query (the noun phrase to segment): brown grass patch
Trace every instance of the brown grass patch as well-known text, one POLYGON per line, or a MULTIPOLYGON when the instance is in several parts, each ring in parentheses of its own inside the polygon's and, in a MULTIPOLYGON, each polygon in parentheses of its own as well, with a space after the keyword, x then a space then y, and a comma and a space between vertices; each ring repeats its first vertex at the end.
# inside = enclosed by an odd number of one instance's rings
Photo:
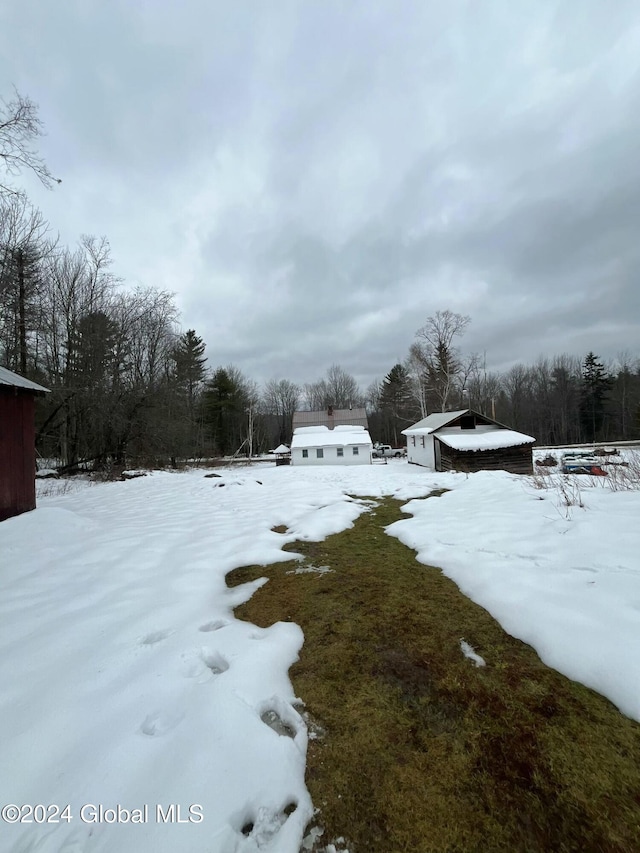
POLYGON ((640 725, 624 717, 607 699, 545 666, 532 648, 508 635, 486 611, 466 598, 438 569, 417 564, 414 553, 384 532, 384 527, 402 516, 399 502, 389 498, 361 516, 351 529, 319 543, 295 543, 288 548, 304 555, 307 564, 331 566, 332 573, 287 574, 292 563, 238 569, 227 577, 232 586, 268 573, 270 580, 235 614, 263 627, 281 619, 300 623, 306 637, 299 661, 290 671, 296 693, 305 701, 310 722, 323 734, 309 743, 306 780, 324 830, 323 843, 343 835, 354 853, 537 851, 640 851, 640 725), (487 667, 477 668, 460 653, 461 637, 486 659, 487 667))

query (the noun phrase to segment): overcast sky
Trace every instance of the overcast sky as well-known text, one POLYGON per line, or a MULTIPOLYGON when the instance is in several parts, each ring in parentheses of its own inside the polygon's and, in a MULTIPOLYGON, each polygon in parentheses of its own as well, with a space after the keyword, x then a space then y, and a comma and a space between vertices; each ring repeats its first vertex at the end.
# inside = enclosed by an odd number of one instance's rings
POLYGON ((472 316, 462 348, 487 354, 487 369, 499 369, 546 354, 595 352, 607 359, 624 349, 640 355, 640 4, 635 0, 228 0, 57 0, 4 0, 0 6, 0 96, 10 98, 13 86, 37 102, 48 134, 39 147, 61 184, 48 193, 26 178, 21 182, 65 243, 74 244, 82 232, 109 237, 117 273, 130 285, 150 285, 176 293, 183 329, 192 328, 206 341, 210 367, 233 362, 252 379, 316 380, 337 362, 366 385, 404 358, 417 330, 434 311, 448 309, 472 316))

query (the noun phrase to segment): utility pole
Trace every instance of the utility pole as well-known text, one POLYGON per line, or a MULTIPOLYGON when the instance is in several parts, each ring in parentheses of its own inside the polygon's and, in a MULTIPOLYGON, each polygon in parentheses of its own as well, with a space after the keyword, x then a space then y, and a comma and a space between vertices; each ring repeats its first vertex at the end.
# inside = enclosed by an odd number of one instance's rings
POLYGON ((248 439, 249 455, 249 459, 251 459, 253 455, 253 408, 251 403, 248 409, 248 439))
POLYGON ((487 393, 487 387, 486 364, 486 350, 484 350, 483 359, 483 384, 482 401, 483 399, 482 410, 483 414, 486 414, 486 409, 488 408, 487 393))

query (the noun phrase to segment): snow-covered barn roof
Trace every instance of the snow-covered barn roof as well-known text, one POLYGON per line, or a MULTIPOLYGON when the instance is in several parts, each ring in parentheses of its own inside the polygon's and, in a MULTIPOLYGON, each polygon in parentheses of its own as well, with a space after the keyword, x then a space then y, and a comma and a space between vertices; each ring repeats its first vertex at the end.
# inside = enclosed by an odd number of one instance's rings
POLYGON ((415 436, 435 434, 442 443, 456 450, 463 451, 491 450, 521 445, 535 442, 535 438, 513 430, 492 418, 471 409, 465 409, 450 412, 434 413, 401 432, 407 436, 415 436), (461 419, 469 415, 473 420, 474 428, 466 429, 461 419))
POLYGON ((17 374, 4 367, 0 367, 0 385, 29 390, 42 393, 49 393, 49 390, 40 385, 17 374))
POLYGON ((337 425, 334 430, 324 426, 318 426, 298 427, 294 432, 291 448, 302 448, 336 446, 371 445, 372 441, 368 432, 363 426, 337 425))
POLYGON ((279 446, 272 451, 275 454, 285 454, 290 453, 290 448, 284 444, 280 444, 279 446))
POLYGON ((444 428, 438 431, 437 436, 438 440, 455 450, 466 451, 492 450, 532 443, 536 440, 532 437, 513 430, 496 428, 491 426, 472 430, 448 429, 444 428))

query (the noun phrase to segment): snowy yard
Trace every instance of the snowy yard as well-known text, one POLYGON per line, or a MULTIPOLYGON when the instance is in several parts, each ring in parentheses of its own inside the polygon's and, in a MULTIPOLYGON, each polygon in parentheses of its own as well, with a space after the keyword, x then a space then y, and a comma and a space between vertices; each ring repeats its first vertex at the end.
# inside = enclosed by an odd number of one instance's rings
POLYGON ((235 567, 289 560, 281 544, 299 539, 318 541, 349 526, 367 507, 353 496, 392 495, 407 502, 408 516, 387 531, 418 552, 420 561, 441 567, 469 597, 487 609, 509 633, 531 644, 547 664, 604 694, 627 715, 640 721, 640 674, 636 640, 640 636, 639 491, 613 491, 581 481, 584 507, 563 507, 555 492, 536 489, 530 479, 501 473, 433 474, 400 461, 359 468, 258 467, 216 471, 221 477, 205 478, 204 471, 151 474, 144 478, 77 489, 58 496, 50 483, 37 511, 0 524, 0 723, 2 727, 0 803, 56 805, 69 811, 49 814, 60 822, 40 825, 41 811, 30 824, 0 823, 0 850, 12 853, 251 853, 297 853, 313 808, 304 784, 307 732, 287 673, 304 640, 299 626, 283 621, 264 629, 234 619, 233 608, 252 594, 260 583, 227 589, 224 578, 235 567), (452 490, 439 499, 420 500, 436 487, 452 490), (271 531, 278 524, 289 528, 286 537, 271 531), (120 823, 108 823, 121 807, 120 823))

